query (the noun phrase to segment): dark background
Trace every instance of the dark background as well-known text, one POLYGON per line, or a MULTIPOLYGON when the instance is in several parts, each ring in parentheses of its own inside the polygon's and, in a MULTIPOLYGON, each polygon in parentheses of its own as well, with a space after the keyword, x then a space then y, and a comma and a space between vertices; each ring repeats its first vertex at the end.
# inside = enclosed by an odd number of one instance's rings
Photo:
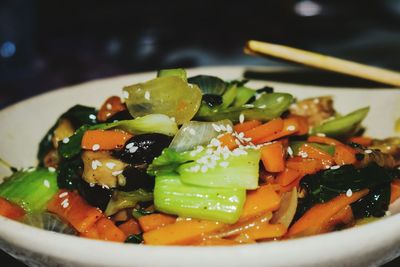
MULTIPOLYGON (((204 1, 118 1, 100 1, 0 0, 0 108, 30 96, 62 86, 75 84, 92 79, 163 68, 220 65, 281 65, 281 62, 246 56, 241 51, 247 39, 258 39, 302 48, 374 65, 400 70, 400 0, 324 0, 204 1)), ((0 252, 0 262, 2 266, 24 266, 0 252), (10 260, 9 265, 2 264, 10 260)), ((300 76, 306 82, 312 82, 316 76, 310 75, 300 76)), ((283 74, 269 79, 285 79, 290 76, 283 74)), ((386 266, 400 266, 399 260, 386 266)))

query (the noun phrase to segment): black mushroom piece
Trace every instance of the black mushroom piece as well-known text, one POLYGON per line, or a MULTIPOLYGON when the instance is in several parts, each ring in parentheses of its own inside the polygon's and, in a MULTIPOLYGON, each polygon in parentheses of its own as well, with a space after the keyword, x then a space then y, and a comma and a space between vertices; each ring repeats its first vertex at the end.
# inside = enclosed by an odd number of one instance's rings
POLYGON ((127 109, 122 111, 121 111, 109 117, 106 121, 106 123, 111 123, 117 121, 127 120, 131 120, 134 119, 127 109))
POLYGON ((151 176, 149 176, 146 172, 146 168, 139 168, 135 166, 127 166, 124 170, 122 174, 119 178, 119 183, 118 190, 123 191, 127 191, 127 192, 136 190, 141 188, 146 190, 149 191, 153 191, 155 183, 155 178, 151 176))
POLYGON ((133 164, 133 165, 147 163, 151 163, 155 157, 159 156, 164 148, 168 147, 172 140, 172 138, 166 135, 154 133, 148 134, 137 135, 128 140, 124 145, 123 149, 114 151, 113 156, 120 159, 126 163, 133 164))
POLYGON ((81 196, 91 205, 99 208, 104 211, 106 209, 107 205, 110 200, 112 195, 112 191, 109 189, 98 185, 92 184, 92 185, 86 182, 82 179, 81 180, 78 185, 78 191, 81 196))

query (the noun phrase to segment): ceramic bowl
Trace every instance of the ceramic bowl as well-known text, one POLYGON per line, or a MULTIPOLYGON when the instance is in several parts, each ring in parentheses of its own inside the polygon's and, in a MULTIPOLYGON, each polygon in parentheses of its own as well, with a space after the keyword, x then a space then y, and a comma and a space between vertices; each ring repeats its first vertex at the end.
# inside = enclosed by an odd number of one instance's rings
MULTIPOLYGON (((229 247, 171 247, 145 246, 130 244, 120 244, 90 240, 45 231, 0 217, 0 248, 32 266, 71 266, 99 267, 103 266, 128 267, 206 267, 227 266, 231 267, 292 266, 374 266, 382 264, 400 255, 400 215, 393 215, 373 223, 342 231, 293 240, 229 247)), ((36 164, 35 157, 39 141, 60 114, 76 103, 98 107, 109 95, 120 95, 123 86, 153 78, 156 74, 152 72, 94 81, 57 90, 28 99, 0 111, 0 156, 18 167, 28 167, 36 164)), ((317 87, 259 81, 252 81, 253 87, 260 87, 266 84, 274 86, 275 90, 292 93, 299 98, 326 95, 333 95, 338 112, 345 113, 367 105, 371 106, 371 111, 365 122, 369 135, 382 138, 395 135, 394 128, 394 120, 400 117, 400 94, 398 90, 380 89, 369 90, 363 89, 317 87)), ((189 75, 208 74, 228 79, 240 78, 245 70, 241 67, 214 67, 188 70, 189 75)), ((0 177, 7 175, 6 170, 1 170, 0 177)))

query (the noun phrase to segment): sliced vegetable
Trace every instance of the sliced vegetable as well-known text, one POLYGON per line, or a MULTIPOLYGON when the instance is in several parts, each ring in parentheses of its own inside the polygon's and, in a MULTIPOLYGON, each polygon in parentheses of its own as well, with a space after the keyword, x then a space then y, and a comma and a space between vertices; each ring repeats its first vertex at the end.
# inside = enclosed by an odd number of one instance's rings
POLYGON ((262 142, 257 142, 264 138, 277 133, 281 131, 283 128, 283 121, 281 118, 277 118, 266 123, 251 129, 245 132, 245 136, 248 138, 251 138, 251 142, 257 144, 262 142))
POLYGON ((55 195, 58 189, 56 176, 56 172, 43 168, 39 168, 35 169, 34 168, 24 171, 19 171, 7 178, 4 181, 0 186, 0 196, 22 207, 26 212, 39 212, 44 210, 48 201, 55 195))
POLYGON ((274 224, 278 223, 283 225, 288 228, 293 220, 296 213, 296 211, 298 203, 298 196, 296 188, 293 188, 292 190, 283 194, 281 200, 280 206, 278 210, 274 212, 273 216, 270 222, 274 224))
POLYGON ((226 133, 217 138, 220 143, 221 148, 222 147, 226 147, 230 150, 233 150, 238 147, 237 138, 235 137, 230 133, 226 133))
POLYGON ((130 219, 118 226, 118 227, 126 236, 137 235, 141 233, 140 227, 138 222, 134 219, 130 219))
POLYGON ((234 83, 233 85, 228 86, 227 90, 225 92, 222 96, 222 103, 220 107, 222 109, 228 108, 234 101, 236 97, 237 91, 237 87, 234 83))
POLYGON ((232 131, 232 122, 228 120, 221 120, 223 121, 211 122, 203 122, 191 121, 184 124, 176 134, 169 147, 174 150, 179 152, 186 151, 194 149, 198 146, 205 145, 209 143, 211 139, 216 137, 222 132, 224 132, 231 128, 232 131))
POLYGON ((279 207, 281 202, 281 198, 275 191, 272 186, 268 185, 264 185, 253 191, 249 191, 247 195, 242 214, 241 215, 239 221, 242 222, 261 215, 277 210, 279 207))
POLYGON ((355 164, 357 160, 356 157, 356 153, 354 149, 348 146, 342 145, 337 145, 335 148, 334 160, 337 165, 355 164))
POLYGON ((256 91, 250 88, 243 86, 239 86, 238 85, 235 99, 232 105, 235 107, 239 107, 244 105, 249 102, 249 101, 256 93, 256 91))
POLYGON ((323 233, 324 227, 333 216, 348 205, 358 200, 364 196, 368 194, 369 190, 365 189, 354 193, 350 196, 346 196, 345 194, 341 194, 327 202, 322 204, 318 204, 314 206, 310 209, 297 221, 289 229, 288 236, 289 238, 305 236, 314 235, 318 234, 323 233))
POLYGON ((312 134, 321 133, 325 134, 329 136, 339 136, 350 135, 358 130, 362 121, 367 115, 369 111, 369 107, 364 107, 366 108, 359 109, 350 113, 345 116, 336 118, 325 122, 320 125, 313 128, 312 130, 312 134))
POLYGON ((120 97, 116 96, 111 96, 104 102, 99 111, 97 114, 97 117, 98 121, 103 122, 107 121, 110 117, 111 118, 118 113, 122 111, 126 110, 126 106, 121 101, 120 97))
POLYGON ((276 183, 277 183, 282 186, 286 186, 290 184, 302 176, 302 172, 301 172, 298 170, 293 169, 286 167, 285 169, 276 176, 276 183))
POLYGON ((140 189, 131 192, 115 191, 114 191, 113 195, 105 211, 105 215, 108 216, 112 215, 123 209, 136 207, 134 206, 140 202, 144 202, 153 200, 153 193, 140 189))
POLYGON ((250 120, 242 123, 239 123, 233 126, 234 130, 239 133, 241 132, 245 132, 250 130, 256 127, 261 125, 262 123, 260 121, 254 120, 250 120))
POLYGON ((143 237, 145 244, 154 245, 186 245, 200 240, 203 235, 214 232, 224 227, 224 224, 218 222, 195 220, 183 220, 177 222, 155 230, 144 233, 143 237))
POLYGON ((264 146, 260 148, 261 155, 261 159, 265 168, 268 172, 280 172, 284 171, 285 167, 285 151, 283 146, 281 142, 278 141, 264 146))
POLYGON ((208 154, 194 162, 186 163, 180 166, 177 170, 183 183, 200 186, 233 188, 254 189, 258 187, 258 171, 259 167, 260 153, 258 150, 248 149, 236 149, 229 153, 221 153, 218 155, 214 150, 214 154, 208 155, 208 154))
POLYGON ((164 114, 174 118, 177 124, 182 124, 191 120, 196 113, 200 106, 202 93, 198 86, 196 85, 189 84, 179 77, 173 76, 164 76, 146 82, 124 87, 125 100, 129 111, 134 118, 152 114, 164 114))
POLYGON ((334 156, 335 152, 335 146, 333 145, 329 145, 317 143, 300 141, 292 141, 294 142, 290 142, 290 148, 292 149, 293 155, 300 156, 301 156, 301 147, 304 145, 312 146, 320 151, 324 152, 330 155, 330 156, 334 156))
POLYGON ((123 131, 116 131, 108 130, 110 131, 98 130, 89 130, 84 133, 82 138, 81 145, 82 149, 97 150, 110 150, 117 149, 123 147, 127 140, 129 140, 132 136, 132 135, 123 131), (98 149, 93 149, 96 147, 98 149))
POLYGON ((78 194, 74 192, 63 190, 57 191, 57 193, 48 204, 47 208, 50 212, 54 213, 64 220, 72 225, 79 233, 83 233, 87 231, 94 226, 97 221, 103 216, 100 210, 87 204, 87 202, 78 194))
POLYGON ((369 137, 363 136, 354 136, 356 137, 352 137, 347 141, 351 142, 356 143, 365 147, 368 147, 372 145, 373 141, 373 139, 369 137))
POLYGON ((176 222, 176 217, 168 215, 156 213, 151 215, 141 216, 138 220, 140 225, 144 232, 146 232, 158 229, 167 225, 172 224, 176 222))
POLYGON ((85 231, 80 234, 80 236, 88 238, 106 241, 119 242, 125 242, 126 238, 126 236, 123 231, 116 227, 114 223, 109 219, 104 217, 101 217, 92 227, 85 231))
POLYGON ((187 217, 199 219, 212 220, 227 223, 233 223, 237 221, 242 211, 245 199, 245 189, 227 188, 217 188, 194 186, 182 183, 179 176, 173 175, 156 176, 156 183, 154 191, 154 202, 156 209, 165 213, 177 215, 183 217, 187 217))
POLYGON ((255 227, 251 227, 245 230, 242 234, 246 235, 249 239, 256 240, 268 239, 281 237, 285 235, 287 231, 287 227, 282 224, 277 224, 261 223, 255 227))
POLYGON ((289 158, 286 162, 286 166, 291 169, 295 170, 299 172, 303 175, 308 174, 313 174, 325 168, 321 160, 313 159, 299 157, 295 156, 297 157, 289 158))
POLYGON ((19 206, 13 203, 2 197, 0 197, 0 216, 3 216, 13 220, 18 220, 22 219, 25 214, 25 211, 19 206))
POLYGON ((185 81, 187 81, 187 74, 185 70, 185 69, 180 68, 177 68, 173 69, 163 69, 158 71, 157 73, 157 77, 161 77, 174 76, 178 77, 185 81))

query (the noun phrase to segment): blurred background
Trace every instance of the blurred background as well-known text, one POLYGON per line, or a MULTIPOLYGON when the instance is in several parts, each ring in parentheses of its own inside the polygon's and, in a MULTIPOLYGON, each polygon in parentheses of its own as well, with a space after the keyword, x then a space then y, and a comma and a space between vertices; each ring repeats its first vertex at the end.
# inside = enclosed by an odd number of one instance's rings
MULTIPOLYGON (((288 64, 276 61, 246 56, 242 51, 246 40, 255 39, 284 44, 400 71, 400 0, 298 0, 194 1, 124 1, 120 0, 106 1, 95 0, 78 1, 22 0, 0 0, 0 109, 24 98, 60 87, 99 78, 163 68, 220 65, 256 65, 275 66, 288 64)), ((24 266, 0 252, 0 263, 11 261, 7 266, 24 266)), ((400 261, 386 266, 400 266, 400 261)), ((285 79, 285 75, 278 75, 275 79, 285 79)), ((310 81, 312 76, 305 76, 310 81)))

